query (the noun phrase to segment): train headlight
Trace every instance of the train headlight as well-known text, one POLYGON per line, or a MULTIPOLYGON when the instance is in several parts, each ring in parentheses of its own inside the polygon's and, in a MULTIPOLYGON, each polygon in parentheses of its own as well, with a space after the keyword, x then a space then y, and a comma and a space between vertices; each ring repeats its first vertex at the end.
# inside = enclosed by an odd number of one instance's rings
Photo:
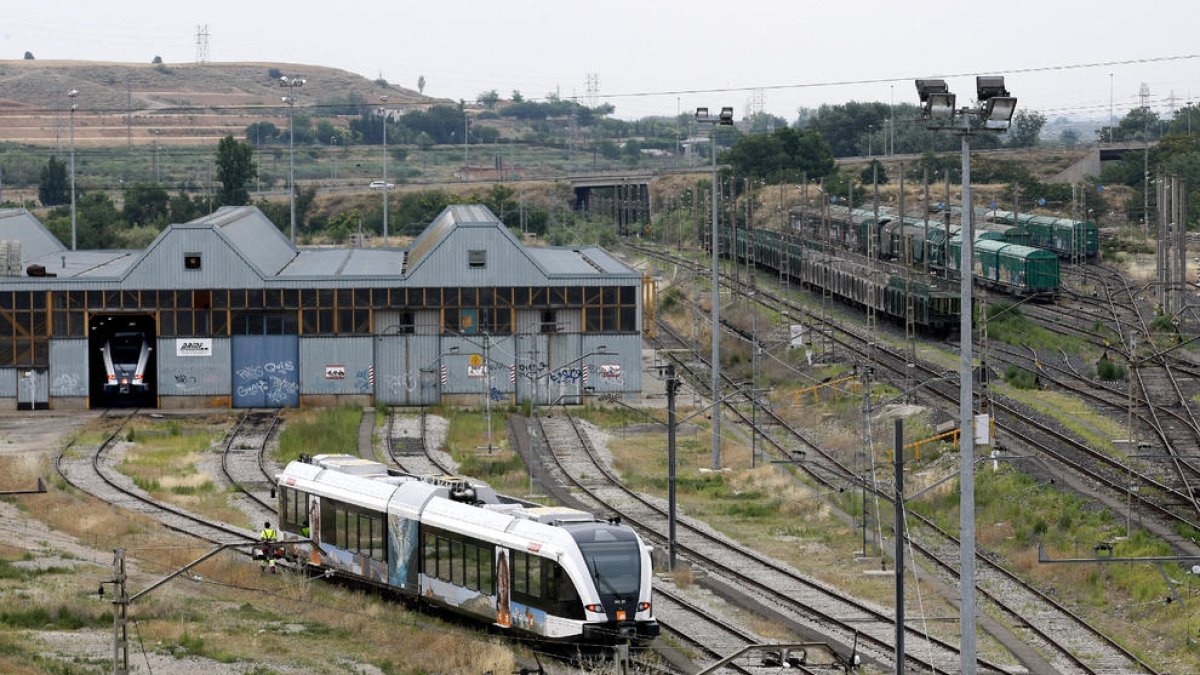
POLYGON ((585 605, 585 610, 596 613, 603 613, 603 606, 597 602, 592 604, 585 605))
POLYGON ((638 612, 647 611, 651 609, 651 602, 638 602, 638 612))

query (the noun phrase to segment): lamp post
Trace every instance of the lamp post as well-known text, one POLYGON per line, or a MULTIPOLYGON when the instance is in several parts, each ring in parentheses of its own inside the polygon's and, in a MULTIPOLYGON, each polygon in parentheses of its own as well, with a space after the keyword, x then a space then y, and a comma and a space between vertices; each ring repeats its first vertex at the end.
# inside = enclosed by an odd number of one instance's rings
POLYGON ((337 136, 330 136, 330 143, 333 149, 333 167, 332 182, 335 186, 337 181, 338 160, 337 151, 338 143, 337 136))
POLYGON ((955 109, 956 97, 941 79, 918 79, 916 85, 927 125, 930 129, 951 130, 962 138, 962 236, 960 269, 960 420, 960 669, 963 674, 976 673, 975 541, 972 329, 973 211, 970 188, 970 135, 984 131, 1001 131, 1006 130, 1016 106, 1016 99, 1005 89, 1003 76, 978 76, 976 80, 977 96, 976 105, 955 109), (1003 128, 987 127, 989 121, 1004 122, 1003 128), (972 120, 982 123, 972 127, 972 120), (956 115, 961 124, 954 125, 956 115))
POLYGON ((290 221, 290 240, 294 246, 296 239, 295 183, 294 174, 294 106, 295 98, 294 89, 304 86, 306 79, 295 76, 289 77, 285 75, 279 78, 279 85, 293 92, 280 98, 289 108, 289 199, 290 221))
MULTIPOLYGON (((710 116, 707 107, 697 107, 694 120, 700 124, 711 124, 710 147, 712 158, 711 192, 712 196, 711 231, 712 267, 711 273, 712 281, 711 297, 712 313, 711 397, 714 401, 720 398, 720 349, 719 300, 719 260, 716 137, 719 126, 733 126, 733 107, 723 107, 719 116, 710 116)), ((714 406, 712 412, 712 470, 721 469, 720 450, 720 406, 714 406)))
POLYGON ((75 178, 75 154, 74 131, 74 118, 76 107, 76 98, 80 92, 75 89, 68 91, 68 96, 70 100, 70 204, 71 226, 71 250, 75 251, 77 246, 76 223, 76 201, 75 178))
POLYGON ((384 247, 388 247, 388 228, 389 224, 388 211, 387 152, 387 126, 388 118, 386 106, 389 96, 385 94, 378 97, 385 106, 381 108, 382 128, 383 162, 383 184, 382 188, 383 202, 383 219, 382 230, 384 247))

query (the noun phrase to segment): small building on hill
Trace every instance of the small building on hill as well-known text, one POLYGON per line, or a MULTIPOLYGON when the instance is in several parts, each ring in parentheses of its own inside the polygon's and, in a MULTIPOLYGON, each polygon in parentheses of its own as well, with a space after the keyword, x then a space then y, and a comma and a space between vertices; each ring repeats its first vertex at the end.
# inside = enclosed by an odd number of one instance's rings
POLYGON ((446 208, 408 248, 297 248, 255 207, 229 207, 187 223, 170 225, 144 250, 69 251, 25 209, 0 210, 0 241, 19 252, 20 261, 0 277, 0 408, 179 407, 275 407, 345 403, 360 405, 420 405, 448 402, 478 403, 486 396, 497 402, 576 403, 593 394, 633 395, 640 391, 643 277, 599 247, 543 248, 524 246, 485 206, 461 205, 446 208))

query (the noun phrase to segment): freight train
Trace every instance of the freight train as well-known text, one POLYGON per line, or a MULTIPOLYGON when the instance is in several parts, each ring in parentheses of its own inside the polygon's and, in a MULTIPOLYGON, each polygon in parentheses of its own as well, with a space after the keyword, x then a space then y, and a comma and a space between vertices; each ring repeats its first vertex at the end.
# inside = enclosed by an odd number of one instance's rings
MULTIPOLYGON (((1062 258, 1095 258, 1099 252, 1099 237, 1097 225, 1089 221, 1079 221, 1071 219, 1024 213, 1019 214, 1009 211, 976 208, 977 220, 989 220, 995 224, 1017 225, 1030 233, 1030 245, 1052 251, 1062 258)), ((951 207, 951 213, 961 214, 961 207, 951 207)))
MULTIPOLYGON (((874 237, 871 247, 879 258, 896 260, 903 263, 923 264, 928 256, 929 266, 958 271, 961 248, 961 226, 938 220, 899 216, 881 211, 877 219, 874 212, 863 209, 829 209, 829 237, 841 242, 845 247, 865 255, 870 241, 874 237), (945 256, 948 247, 951 256, 945 256)), ((1001 223, 980 223, 976 230, 975 245, 974 275, 979 284, 1016 296, 1041 295, 1051 298, 1058 293, 1060 284, 1058 257, 1055 253, 1030 245, 1033 236, 1024 227, 1001 223)), ((810 226, 808 231, 819 238, 823 235, 810 226)))
POLYGON ((920 328, 933 333, 945 333, 958 324, 960 307, 959 293, 943 280, 917 276, 911 279, 893 266, 882 264, 871 270, 864 264, 830 255, 814 247, 812 240, 773 231, 736 229, 736 241, 731 242, 731 230, 727 224, 718 230, 721 250, 734 253, 743 262, 750 260, 759 267, 772 270, 810 288, 829 290, 832 295, 845 303, 860 307, 873 307, 880 315, 905 322, 911 302, 914 323, 920 328))
POLYGON ((320 455, 291 462, 277 478, 280 530, 312 541, 304 550, 309 565, 371 583, 449 610, 506 632, 556 641, 587 643, 612 643, 625 640, 648 641, 660 633, 652 608, 650 550, 635 531, 617 519, 604 520, 574 509, 542 506, 501 495, 484 483, 457 476, 415 476, 390 470, 383 464, 348 455, 320 455))

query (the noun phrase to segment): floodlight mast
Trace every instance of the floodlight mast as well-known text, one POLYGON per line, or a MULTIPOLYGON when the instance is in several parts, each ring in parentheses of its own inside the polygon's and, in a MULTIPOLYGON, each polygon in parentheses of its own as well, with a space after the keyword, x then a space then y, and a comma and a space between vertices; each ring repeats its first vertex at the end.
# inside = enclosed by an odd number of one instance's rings
POLYGON ((970 675, 976 672, 975 533, 973 389, 974 374, 972 354, 973 318, 973 214, 970 179, 970 137, 973 133, 1006 131, 1016 107, 1016 99, 1006 90, 1003 76, 978 76, 976 105, 955 109, 956 98, 942 79, 917 79, 916 84, 927 128, 952 131, 962 138, 962 221, 959 271, 960 277, 960 416, 960 671, 970 675), (1004 122, 1003 127, 987 126, 989 121, 1004 122), (983 123, 973 127, 972 118, 983 123), (962 124, 953 124, 956 116, 962 124))
MULTIPOLYGON (((711 125, 710 150, 712 157, 712 170, 711 187, 712 199, 711 228, 712 268, 711 311, 712 317, 711 396, 714 401, 720 400, 720 355, 719 292, 719 255, 718 222, 716 142, 716 137, 719 126, 733 126, 733 107, 722 107, 720 116, 710 116, 707 107, 697 107, 694 120, 699 123, 711 125)), ((720 449, 720 406, 714 406, 711 414, 712 450, 712 470, 721 469, 720 449)), ((734 233, 731 228, 731 238, 734 233)))

